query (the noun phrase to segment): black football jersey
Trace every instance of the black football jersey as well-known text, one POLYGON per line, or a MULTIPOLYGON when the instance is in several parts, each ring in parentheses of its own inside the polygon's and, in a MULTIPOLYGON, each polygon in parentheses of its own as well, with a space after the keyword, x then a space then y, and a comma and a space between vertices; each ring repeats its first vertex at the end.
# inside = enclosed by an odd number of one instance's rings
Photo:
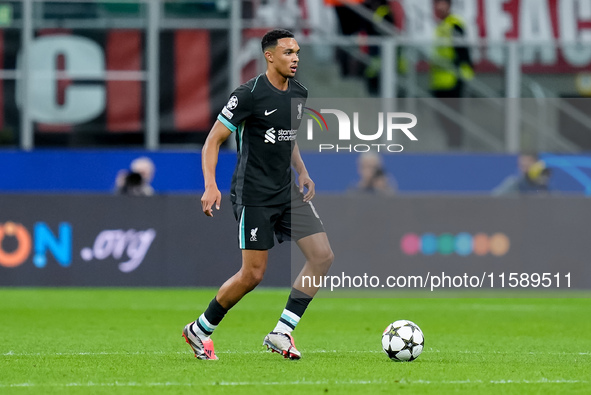
POLYGON ((239 86, 232 94, 228 102, 216 118, 235 134, 237 145, 237 164, 233 175, 231 189, 231 201, 246 206, 266 206, 283 204, 290 202, 290 192, 292 180, 291 157, 303 106, 307 97, 307 89, 294 79, 288 80, 288 89, 284 91, 279 90, 272 85, 264 73, 239 86))

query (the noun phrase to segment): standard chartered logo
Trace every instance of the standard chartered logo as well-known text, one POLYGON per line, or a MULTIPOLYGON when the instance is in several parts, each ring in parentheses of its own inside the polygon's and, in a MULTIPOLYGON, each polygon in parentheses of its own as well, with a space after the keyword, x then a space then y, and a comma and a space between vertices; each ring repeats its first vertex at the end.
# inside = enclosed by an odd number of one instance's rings
POLYGON ((510 239, 503 233, 495 233, 491 235, 484 233, 471 234, 466 232, 461 232, 456 234, 448 233, 435 234, 427 232, 422 234, 410 233, 405 234, 401 239, 400 244, 401 251, 406 255, 412 256, 417 255, 424 255, 428 256, 437 255, 449 255, 454 254, 462 256, 467 256, 473 254, 479 256, 491 255, 496 256, 503 256, 507 254, 510 248, 510 239))
POLYGON ((274 128, 269 128, 265 133, 264 138, 264 142, 274 144, 278 141, 292 141, 296 139, 297 135, 297 129, 284 130, 286 129, 280 129, 276 131, 274 128))

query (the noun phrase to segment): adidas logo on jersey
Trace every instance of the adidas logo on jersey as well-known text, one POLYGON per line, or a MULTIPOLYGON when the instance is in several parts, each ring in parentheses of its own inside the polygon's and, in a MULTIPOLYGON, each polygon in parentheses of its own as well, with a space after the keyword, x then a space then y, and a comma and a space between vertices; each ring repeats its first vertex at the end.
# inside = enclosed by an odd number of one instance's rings
POLYGON ((264 143, 270 143, 275 144, 276 140, 276 132, 274 128, 269 128, 265 133, 264 143))

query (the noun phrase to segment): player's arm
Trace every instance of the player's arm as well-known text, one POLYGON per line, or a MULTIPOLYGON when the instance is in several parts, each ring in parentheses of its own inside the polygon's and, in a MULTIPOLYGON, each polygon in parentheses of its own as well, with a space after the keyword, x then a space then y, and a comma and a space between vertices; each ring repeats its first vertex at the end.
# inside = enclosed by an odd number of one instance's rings
POLYGON ((304 187, 308 189, 304 196, 304 201, 307 202, 313 198, 315 194, 315 185, 309 175, 302 158, 296 141, 295 145, 293 150, 291 159, 292 165, 298 174, 298 182, 299 188, 301 193, 304 193, 304 187))
POLYGON ((202 209, 206 216, 213 217, 213 204, 219 211, 221 200, 221 193, 217 186, 215 174, 221 144, 231 135, 231 131, 220 121, 216 120, 210 132, 202 149, 202 169, 204 177, 205 187, 205 191, 201 199, 202 209))

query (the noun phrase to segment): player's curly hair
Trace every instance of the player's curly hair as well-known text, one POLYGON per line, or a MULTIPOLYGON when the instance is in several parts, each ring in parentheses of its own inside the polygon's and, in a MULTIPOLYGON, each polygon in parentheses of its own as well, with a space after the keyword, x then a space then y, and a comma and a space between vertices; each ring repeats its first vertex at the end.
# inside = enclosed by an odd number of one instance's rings
POLYGON ((267 48, 276 46, 279 39, 286 38, 294 38, 293 33, 287 30, 283 29, 274 29, 266 33, 262 39, 261 43, 262 51, 265 52, 267 48))

